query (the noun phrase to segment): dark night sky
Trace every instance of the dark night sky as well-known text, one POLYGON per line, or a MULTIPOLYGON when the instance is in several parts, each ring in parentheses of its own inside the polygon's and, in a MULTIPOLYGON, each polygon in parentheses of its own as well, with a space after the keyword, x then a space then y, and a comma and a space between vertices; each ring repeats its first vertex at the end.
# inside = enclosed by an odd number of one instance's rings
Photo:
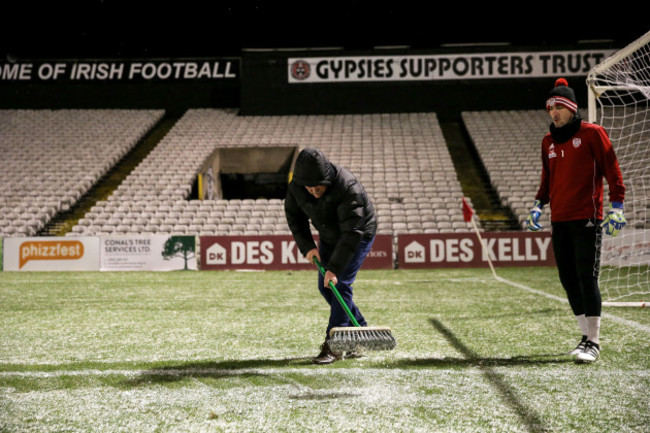
POLYGON ((488 5, 472 6, 468 3, 398 1, 393 3, 362 1, 297 2, 291 1, 196 1, 168 2, 101 0, 85 0, 69 2, 18 2, 14 5, 3 6, 0 46, 4 59, 49 58, 205 57, 239 55, 244 48, 265 48, 342 47, 348 49, 367 49, 380 45, 406 45, 416 49, 436 49, 443 44, 458 43, 492 43, 507 42, 520 46, 573 45, 580 40, 614 40, 616 45, 623 46, 650 30, 646 13, 626 13, 614 14, 604 11, 590 11, 583 6, 564 6, 541 2, 533 5, 519 2, 513 7, 492 2, 488 5))

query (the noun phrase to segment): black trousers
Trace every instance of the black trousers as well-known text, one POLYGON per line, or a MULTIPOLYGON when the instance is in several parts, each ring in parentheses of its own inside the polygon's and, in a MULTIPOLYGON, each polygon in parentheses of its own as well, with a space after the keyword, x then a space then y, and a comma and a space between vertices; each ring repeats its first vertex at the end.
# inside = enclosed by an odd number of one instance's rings
POLYGON ((571 309, 575 315, 601 316, 602 302, 598 281, 599 274, 602 231, 599 220, 585 220, 552 223, 552 243, 560 281, 566 292, 571 309))

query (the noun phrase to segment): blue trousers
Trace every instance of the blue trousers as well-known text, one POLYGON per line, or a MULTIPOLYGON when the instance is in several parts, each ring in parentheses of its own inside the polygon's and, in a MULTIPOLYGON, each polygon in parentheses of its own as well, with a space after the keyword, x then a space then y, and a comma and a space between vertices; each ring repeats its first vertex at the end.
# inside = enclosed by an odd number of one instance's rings
MULTIPOLYGON (((336 288, 357 321, 362 326, 367 326, 366 321, 356 305, 353 301, 353 290, 352 285, 355 280, 356 276, 372 246, 374 238, 367 240, 363 240, 347 266, 341 273, 337 274, 337 281, 336 288)), ((326 339, 329 339, 329 331, 335 327, 347 327, 354 326, 348 315, 337 299, 331 288, 324 286, 324 279, 319 271, 318 286, 320 292, 330 306, 330 313, 329 322, 326 331, 326 339)), ((326 268, 332 249, 320 242, 319 251, 322 265, 326 268)))

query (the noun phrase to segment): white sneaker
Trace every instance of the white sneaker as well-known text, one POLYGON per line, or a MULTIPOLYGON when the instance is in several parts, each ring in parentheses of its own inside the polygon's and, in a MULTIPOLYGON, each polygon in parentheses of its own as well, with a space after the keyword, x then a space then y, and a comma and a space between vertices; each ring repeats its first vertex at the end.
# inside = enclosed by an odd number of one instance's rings
POLYGON ((586 348, 587 336, 583 335, 581 340, 577 346, 572 350, 567 354, 573 356, 574 356, 584 352, 585 348, 586 348))
POLYGON ((598 344, 588 340, 586 344, 585 350, 577 355, 577 361, 586 363, 590 363, 595 361, 599 358, 600 348, 598 344))

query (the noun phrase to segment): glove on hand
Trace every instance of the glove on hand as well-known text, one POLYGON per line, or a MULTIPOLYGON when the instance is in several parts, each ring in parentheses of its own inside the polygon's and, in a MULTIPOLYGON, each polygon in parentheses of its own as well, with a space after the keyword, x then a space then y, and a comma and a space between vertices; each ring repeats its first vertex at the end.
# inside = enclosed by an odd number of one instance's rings
POLYGON ((623 213, 623 203, 619 202, 612 202, 610 205, 609 210, 601 225, 605 229, 605 233, 613 237, 617 235, 622 228, 626 225, 626 220, 623 213))
POLYGON ((538 231, 542 229, 542 226, 538 222, 541 215, 543 205, 540 200, 535 200, 534 205, 529 214, 526 221, 527 227, 530 231, 538 231))

